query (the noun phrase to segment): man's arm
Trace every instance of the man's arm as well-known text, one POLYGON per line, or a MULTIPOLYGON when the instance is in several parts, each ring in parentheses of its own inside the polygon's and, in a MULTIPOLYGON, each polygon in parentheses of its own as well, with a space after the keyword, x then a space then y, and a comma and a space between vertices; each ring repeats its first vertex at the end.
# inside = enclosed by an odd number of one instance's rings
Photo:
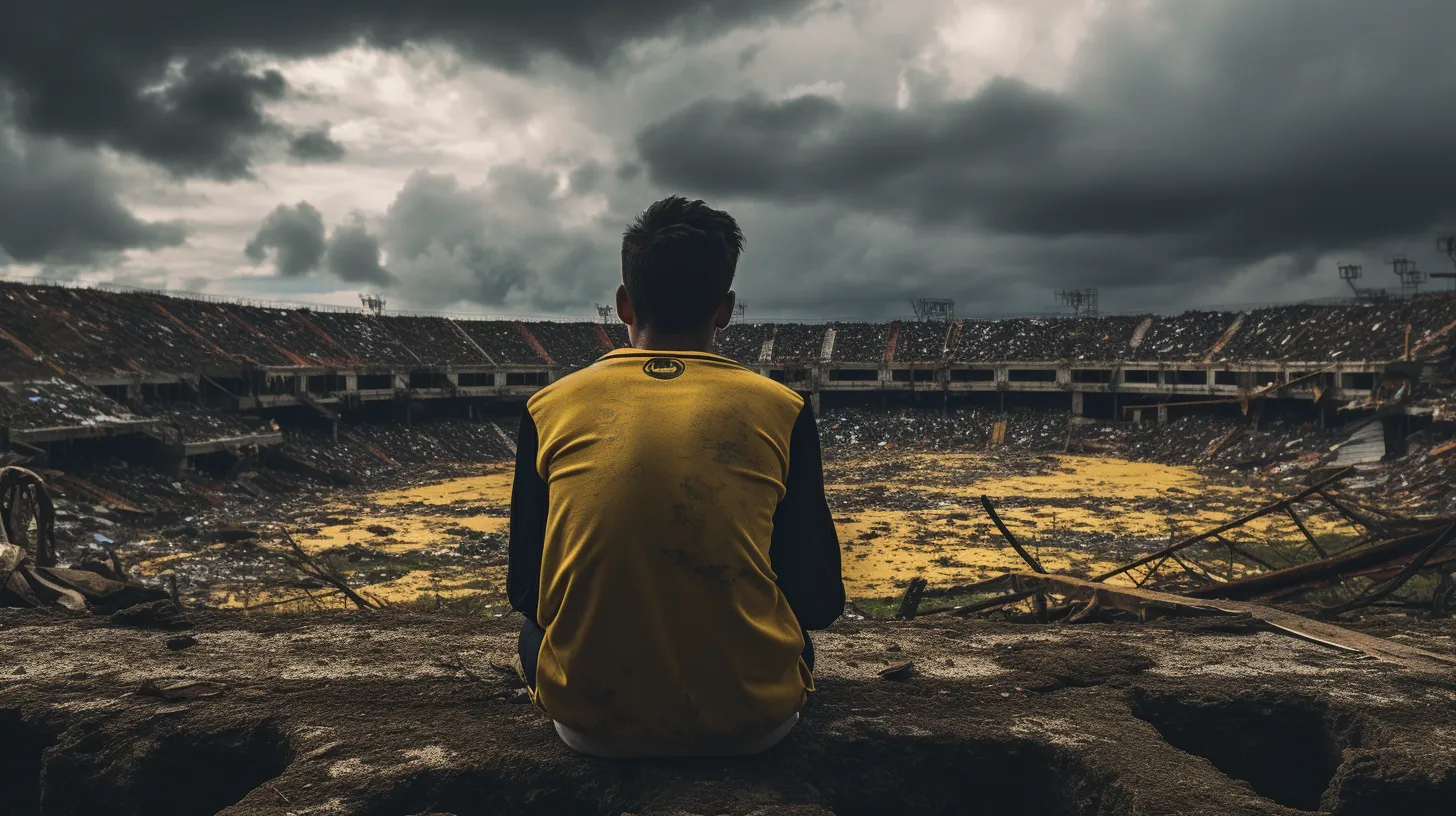
POLYGON ((518 438, 511 506, 507 583, 508 596, 513 608, 538 626, 537 611, 548 502, 548 485, 538 474, 536 463, 539 444, 537 430, 529 410, 523 410, 518 438))
POLYGON ((770 558, 778 583, 801 626, 807 630, 825 629, 842 614, 845 603, 845 592, 840 569, 840 548, 824 490, 820 442, 812 407, 806 400, 791 434, 786 492, 775 512, 770 558))

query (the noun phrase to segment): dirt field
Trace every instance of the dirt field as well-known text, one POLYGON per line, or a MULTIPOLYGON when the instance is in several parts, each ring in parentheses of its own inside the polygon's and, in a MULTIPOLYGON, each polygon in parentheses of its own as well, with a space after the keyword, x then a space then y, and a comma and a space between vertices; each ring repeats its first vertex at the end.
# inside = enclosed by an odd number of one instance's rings
MULTIPOLYGON (((1394 667, 1256 629, 1242 618, 1179 624, 1044 626, 944 621, 842 623, 817 638, 819 691, 791 738, 764 757, 729 761, 612 762, 576 757, 557 742, 545 717, 523 700, 505 666, 515 648, 512 624, 392 613, 289 616, 201 612, 191 648, 169 651, 168 635, 39 612, 3 611, 0 625, 0 766, 8 769, 2 812, 19 816, 193 816, 216 813, 268 816, 538 813, 857 814, 905 813, 1146 814, 1284 814, 1322 810, 1344 816, 1445 813, 1456 798, 1456 683, 1417 679, 1394 667), (877 679, 879 669, 909 659, 920 673, 901 683, 877 679)), ((1451 628, 1392 618, 1381 632, 1451 652, 1451 628)))
MULTIPOLYGON (((1224 522, 1278 494, 1274 487, 1255 488, 1202 474, 1196 468, 1103 457, 1021 453, 872 452, 826 464, 827 489, 842 547, 844 576, 850 598, 865 600, 897 596, 912 577, 925 577, 934 587, 966 582, 1025 566, 979 508, 979 496, 991 496, 1011 529, 1050 570, 1083 576, 1103 571, 1170 540, 1224 522)), ((366 595, 396 604, 477 598, 484 610, 502 611, 511 469, 502 463, 471 466, 449 477, 418 479, 408 486, 381 490, 339 490, 320 499, 296 501, 257 518, 208 518, 145 535, 123 548, 123 554, 140 560, 138 573, 152 577, 176 571, 185 594, 215 606, 249 607, 302 596, 277 567, 276 548, 268 541, 210 541, 205 527, 229 524, 269 532, 281 520, 309 552, 329 558, 366 587, 366 595)), ((1281 515, 1260 520, 1230 537, 1255 542, 1300 538, 1289 519, 1281 515)), ((1349 533, 1337 517, 1311 516, 1305 522, 1319 536, 1349 533)), ((337 596, 295 603, 299 609, 343 604, 337 596)))

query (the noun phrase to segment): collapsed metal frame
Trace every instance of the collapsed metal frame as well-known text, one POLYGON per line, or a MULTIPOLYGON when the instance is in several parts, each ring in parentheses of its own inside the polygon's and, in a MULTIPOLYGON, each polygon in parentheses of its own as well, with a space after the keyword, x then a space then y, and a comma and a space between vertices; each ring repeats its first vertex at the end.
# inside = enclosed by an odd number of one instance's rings
POLYGON ((1247 514, 1181 540, 1087 580, 1048 573, 1007 528, 986 496, 980 502, 998 531, 1032 570, 927 593, 922 583, 906 594, 897 617, 904 619, 934 615, 964 616, 1002 612, 1030 599, 1033 611, 1011 619, 1067 623, 1134 618, 1144 620, 1173 602, 1179 615, 1197 609, 1235 610, 1228 603, 1256 607, 1260 618, 1298 619, 1304 628, 1318 627, 1318 622, 1265 606, 1358 578, 1373 582, 1370 588, 1354 597, 1318 609, 1318 616, 1329 620, 1351 611, 1382 603, 1419 573, 1435 573, 1441 578, 1430 606, 1433 615, 1456 610, 1456 518, 1401 518, 1349 498, 1334 496, 1332 488, 1355 471, 1350 466, 1325 474, 1295 494, 1268 503, 1247 514), (1275 514, 1286 514, 1303 537, 1297 548, 1284 554, 1289 563, 1279 566, 1250 552, 1228 535, 1256 520, 1275 514), (1353 542, 1333 553, 1312 534, 1296 507, 1315 504, 1333 511, 1358 532, 1353 542), (1228 555, 1229 568, 1222 578, 1185 552, 1198 545, 1221 547, 1228 555), (967 604, 919 611, 923 597, 990 593, 990 597, 967 604), (1171 561, 1182 571, 1176 578, 1158 579, 1159 573, 1171 561), (1264 569, 1234 573, 1235 556, 1264 569), (1127 575, 1133 586, 1109 585, 1108 579, 1127 575), (1052 606, 1052 595, 1063 595, 1063 602, 1052 606), (1313 558, 1299 560, 1293 556, 1313 552, 1313 558), (1147 605, 1151 592, 1161 604, 1147 605))

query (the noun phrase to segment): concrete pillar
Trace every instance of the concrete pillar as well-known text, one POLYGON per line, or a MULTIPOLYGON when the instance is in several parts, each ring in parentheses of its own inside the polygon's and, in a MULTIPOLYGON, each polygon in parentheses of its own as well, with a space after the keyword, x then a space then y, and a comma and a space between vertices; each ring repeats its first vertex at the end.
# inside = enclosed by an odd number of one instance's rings
POLYGON ((810 398, 813 411, 816 418, 820 415, 820 393, 816 391, 811 393, 810 398))
POLYGON ((1134 408, 1132 411, 1132 420, 1133 424, 1141 424, 1143 412, 1141 408, 1134 408))
POLYGON ((337 444, 338 441, 338 430, 339 424, 337 420, 331 421, 331 429, 332 441, 337 444))
POLYGON ((1157 421, 1161 424, 1168 422, 1168 405, 1158 405, 1158 414, 1157 421))
POLYGON ((1085 416, 1084 405, 1084 393, 1080 391, 1072 391, 1072 401, 1071 412, 1073 416, 1085 416))

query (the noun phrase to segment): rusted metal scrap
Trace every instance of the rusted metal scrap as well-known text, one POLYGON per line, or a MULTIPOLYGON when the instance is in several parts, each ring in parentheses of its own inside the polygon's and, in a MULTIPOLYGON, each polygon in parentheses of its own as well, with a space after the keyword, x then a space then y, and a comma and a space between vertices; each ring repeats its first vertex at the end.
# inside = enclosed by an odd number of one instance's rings
POLYGON ((1287 507, 1311 497, 1353 472, 1353 468, 1347 467, 1327 476, 1295 495, 1268 504, 1251 513, 1180 541, 1160 550, 1099 575, 1092 580, 1099 582, 1162 559, 1171 554, 1210 539, 1269 514, 1282 511, 1287 507))
POLYGON ((1267 597, 1326 586, 1374 568, 1386 568, 1421 552, 1442 535, 1441 530, 1429 530, 1367 546, 1356 547, 1331 557, 1286 568, 1187 590, 1181 595, 1191 598, 1219 598, 1239 600, 1267 597))
POLYGON ((44 480, 31 470, 17 466, 0 467, 0 537, 0 543, 14 544, 24 550, 30 550, 28 531, 32 520, 35 524, 34 561, 40 566, 52 566, 56 564, 55 545, 55 507, 44 480))
POLYGON ((1000 518, 988 497, 983 495, 979 498, 981 505, 1002 535, 1019 555, 1036 573, 1047 573, 1043 567, 1020 543, 1012 534, 1000 518))

